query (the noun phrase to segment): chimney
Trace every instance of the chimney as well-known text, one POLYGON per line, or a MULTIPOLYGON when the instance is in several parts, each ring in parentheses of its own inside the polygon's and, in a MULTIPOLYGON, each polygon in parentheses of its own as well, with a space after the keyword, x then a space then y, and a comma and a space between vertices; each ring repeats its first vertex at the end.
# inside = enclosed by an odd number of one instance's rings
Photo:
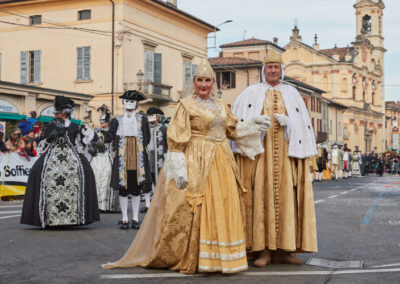
POLYGON ((346 49, 345 61, 351 61, 352 57, 350 53, 350 49, 348 45, 346 49))
POLYGON ((319 45, 317 41, 318 39, 317 33, 316 35, 315 33, 314 40, 313 48, 318 51, 319 49, 319 45))
POLYGON ((273 43, 276 45, 278 45, 278 38, 276 37, 273 38, 273 43))
POLYGON ((295 24, 294 29, 292 29, 292 36, 290 38, 291 41, 296 40, 301 42, 302 39, 300 35, 299 34, 299 29, 297 28, 297 24, 296 26, 295 24))
POLYGON ((340 59, 340 57, 337 49, 337 45, 335 44, 334 48, 334 52, 332 56, 333 59, 337 61, 341 60, 340 59))
POLYGON ((167 0, 166 2, 172 6, 177 7, 177 0, 167 0))

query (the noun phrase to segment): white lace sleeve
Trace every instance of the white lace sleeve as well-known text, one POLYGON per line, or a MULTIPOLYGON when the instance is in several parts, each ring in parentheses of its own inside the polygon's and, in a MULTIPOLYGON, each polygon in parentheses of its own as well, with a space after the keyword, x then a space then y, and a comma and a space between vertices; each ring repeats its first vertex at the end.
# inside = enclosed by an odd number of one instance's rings
POLYGON ((46 139, 42 139, 39 143, 36 148, 37 154, 38 158, 39 157, 46 151, 50 144, 50 143, 47 142, 46 139))
POLYGON ((189 181, 188 180, 187 173, 187 166, 186 159, 183 152, 174 152, 168 151, 166 155, 164 166, 165 175, 167 180, 168 181, 172 179, 174 179, 177 183, 182 177, 185 182, 189 181))
POLYGON ((238 147, 243 154, 254 160, 256 155, 264 152, 262 144, 262 139, 265 133, 259 132, 259 126, 252 120, 247 120, 249 121, 239 122, 236 127, 236 135, 235 142, 238 147))

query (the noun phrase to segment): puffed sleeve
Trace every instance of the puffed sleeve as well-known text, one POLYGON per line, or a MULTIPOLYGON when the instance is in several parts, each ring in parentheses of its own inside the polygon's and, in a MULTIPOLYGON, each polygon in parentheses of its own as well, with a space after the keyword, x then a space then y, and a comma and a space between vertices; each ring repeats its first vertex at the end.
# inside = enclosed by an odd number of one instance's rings
POLYGON ((237 133, 236 127, 238 120, 234 115, 229 107, 225 104, 224 105, 227 114, 226 133, 227 138, 234 140, 236 137, 236 131, 237 133))
POLYGON ((184 152, 187 144, 191 138, 191 128, 189 115, 181 101, 180 101, 174 114, 171 119, 167 132, 168 146, 168 150, 172 152, 184 152))

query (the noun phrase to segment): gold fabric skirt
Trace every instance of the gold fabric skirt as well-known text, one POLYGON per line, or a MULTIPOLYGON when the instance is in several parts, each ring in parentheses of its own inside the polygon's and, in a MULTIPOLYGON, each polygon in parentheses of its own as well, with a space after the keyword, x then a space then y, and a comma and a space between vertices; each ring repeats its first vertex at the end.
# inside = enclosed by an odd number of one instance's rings
MULTIPOLYGON (((235 273, 247 269, 246 247, 242 212, 243 204, 240 194, 241 190, 227 156, 225 147, 221 145, 216 145, 215 152, 202 192, 196 193, 176 189, 174 181, 166 182, 163 169, 160 173, 152 202, 141 227, 129 249, 121 259, 101 266, 106 269, 112 268, 140 266, 150 268, 167 268, 185 273, 195 273, 196 271, 211 272, 235 273)), ((188 158, 188 167, 189 173, 192 159, 188 158)), ((188 150, 193 155, 196 151, 188 150)))

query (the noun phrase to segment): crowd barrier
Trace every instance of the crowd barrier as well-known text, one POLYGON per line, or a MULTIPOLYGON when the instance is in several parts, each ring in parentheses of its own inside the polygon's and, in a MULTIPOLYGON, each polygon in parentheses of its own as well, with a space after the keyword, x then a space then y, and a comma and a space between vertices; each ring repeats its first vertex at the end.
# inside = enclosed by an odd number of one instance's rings
POLYGON ((2 153, 0 156, 0 198, 4 196, 13 196, 24 195, 30 170, 37 159, 36 157, 30 157, 29 160, 21 156, 17 153, 13 152, 14 153, 2 153))

